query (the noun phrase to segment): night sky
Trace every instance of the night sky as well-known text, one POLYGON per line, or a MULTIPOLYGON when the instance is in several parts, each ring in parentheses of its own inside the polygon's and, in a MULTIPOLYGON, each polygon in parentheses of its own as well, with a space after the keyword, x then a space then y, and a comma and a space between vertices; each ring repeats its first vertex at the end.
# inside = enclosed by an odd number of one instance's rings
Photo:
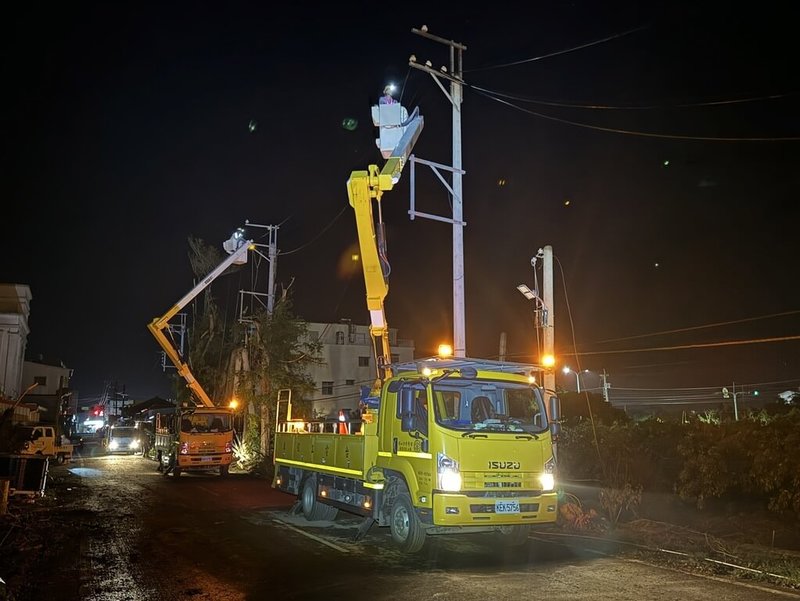
MULTIPOLYGON (((3 219, 1 281, 28 284, 33 292, 28 352, 65 361, 82 399, 99 395, 106 381, 114 380, 136 399, 171 395, 156 343, 145 326, 193 287, 187 240, 195 236, 219 247, 244 221, 279 226, 278 283, 291 289, 297 314, 309 321, 368 321, 361 272, 343 269, 357 236, 345 186, 350 171, 381 163, 369 112, 387 81, 402 86, 402 104, 419 108, 426 121, 414 155, 441 163, 451 163, 451 106, 430 76, 407 66, 411 54, 438 67, 449 62, 445 47, 411 33, 414 27, 466 44, 463 136, 467 355, 497 358, 501 332, 506 332, 509 358, 532 362, 536 343, 531 304, 515 288, 535 281, 530 258, 546 244, 555 254, 556 346, 562 363, 608 374, 616 392, 626 388, 673 389, 748 384, 778 391, 800 386, 800 340, 760 341, 800 336, 799 218, 800 88, 795 30, 800 10, 707 3, 602 3, 581 1, 531 3, 523 10, 492 1, 483 9, 430 9, 430 3, 352 3, 345 7, 282 6, 280 14, 265 3, 79 3, 18 7, 6 15, 3 39, 3 219), (342 126, 347 117, 360 122, 353 132, 342 126)), ((408 217, 409 179, 406 171, 399 186, 382 198, 392 269, 386 309, 389 324, 427 356, 452 335, 451 226, 408 217)), ((419 168, 416 190, 419 211, 449 214, 449 197, 430 171, 419 168)), ((249 270, 217 280, 214 296, 232 303, 249 270)), ((574 388, 574 379, 558 374, 558 383, 574 388)))

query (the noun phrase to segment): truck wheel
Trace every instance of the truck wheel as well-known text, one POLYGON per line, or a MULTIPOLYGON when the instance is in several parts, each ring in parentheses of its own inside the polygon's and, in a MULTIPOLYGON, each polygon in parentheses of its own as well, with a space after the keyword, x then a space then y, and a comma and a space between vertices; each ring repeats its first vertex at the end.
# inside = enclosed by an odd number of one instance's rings
POLYGON ((227 477, 229 474, 229 465, 221 465, 220 468, 219 472, 221 477, 227 477))
POLYGON ((415 511, 408 494, 402 493, 395 499, 390 512, 390 529, 392 538, 399 546, 401 551, 408 553, 415 553, 423 547, 426 537, 426 533, 415 511))
POLYGON ((306 480, 303 486, 301 497, 301 504, 303 513, 307 520, 312 521, 333 520, 338 513, 338 509, 317 501, 317 492, 316 477, 312 476, 306 480))
POLYGON ((65 463, 65 457, 63 453, 58 453, 56 457, 56 464, 61 465, 65 463))
POLYGON ((531 525, 514 525, 512 526, 503 526, 499 527, 497 532, 502 541, 508 546, 520 546, 525 544, 531 531, 531 525))
POLYGON ((172 473, 174 478, 178 478, 181 474, 182 473, 182 469, 179 467, 175 466, 174 468, 173 466, 172 473))

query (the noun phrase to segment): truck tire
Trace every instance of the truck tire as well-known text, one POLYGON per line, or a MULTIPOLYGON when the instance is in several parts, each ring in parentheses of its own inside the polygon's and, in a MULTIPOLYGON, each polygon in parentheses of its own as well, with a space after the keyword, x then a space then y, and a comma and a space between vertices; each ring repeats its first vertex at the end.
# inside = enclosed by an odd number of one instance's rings
POLYGON ((221 465, 219 471, 221 477, 227 477, 229 474, 229 465, 221 465))
POLYGON ((513 547, 524 545, 527 541, 531 530, 531 525, 514 525, 512 526, 502 526, 498 529, 497 533, 503 543, 508 546, 513 547))
POLYGON ((310 476, 304 483, 301 495, 301 503, 303 514, 307 520, 311 521, 334 520, 338 513, 338 509, 320 502, 317 498, 317 491, 316 476, 310 476))
POLYGON ((426 539, 426 532, 415 511, 408 494, 402 493, 395 498, 390 511, 390 529, 392 538, 402 551, 408 553, 415 553, 423 547, 426 539))
POLYGON ((65 463, 65 457, 64 453, 58 453, 56 456, 56 464, 61 465, 65 463))

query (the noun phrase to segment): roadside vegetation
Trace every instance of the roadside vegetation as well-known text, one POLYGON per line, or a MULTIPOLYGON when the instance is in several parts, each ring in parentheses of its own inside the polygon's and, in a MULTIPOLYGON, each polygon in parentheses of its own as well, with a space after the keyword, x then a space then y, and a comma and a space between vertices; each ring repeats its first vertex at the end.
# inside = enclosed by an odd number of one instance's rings
POLYGON ((670 541, 676 545, 672 561, 693 563, 693 568, 711 571, 732 570, 738 574, 800 588, 800 452, 800 408, 778 403, 736 419, 713 411, 691 416, 652 416, 636 421, 609 406, 597 395, 566 394, 562 398, 564 423, 558 446, 560 479, 566 483, 561 508, 562 523, 574 532, 606 532, 611 530, 639 545, 640 552, 662 548, 670 541), (716 532, 698 529, 715 527, 716 532))

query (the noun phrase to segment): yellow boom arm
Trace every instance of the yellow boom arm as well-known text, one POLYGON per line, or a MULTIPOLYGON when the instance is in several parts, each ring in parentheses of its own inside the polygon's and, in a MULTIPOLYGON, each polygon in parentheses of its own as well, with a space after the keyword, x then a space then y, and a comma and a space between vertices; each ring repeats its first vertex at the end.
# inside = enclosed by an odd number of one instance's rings
POLYGON ((403 168, 420 133, 424 124, 422 116, 415 112, 414 116, 406 126, 405 132, 381 171, 374 165, 370 165, 367 171, 353 171, 347 183, 348 197, 355 214, 363 273, 365 282, 367 305, 370 316, 370 333, 376 346, 375 350, 377 362, 378 379, 382 379, 390 375, 388 366, 391 362, 391 353, 389 343, 389 331, 384 309, 384 301, 388 293, 388 265, 380 204, 383 192, 390 190, 399 181, 403 168), (376 229, 372 206, 373 198, 378 206, 378 221, 376 229))
POLYGON ((165 335, 165 331, 168 327, 168 322, 230 266, 234 264, 241 264, 246 263, 248 250, 252 248, 252 241, 242 241, 241 245, 227 258, 163 315, 148 324, 148 328, 168 357, 176 367, 178 374, 186 380, 187 386, 204 407, 216 407, 213 402, 193 375, 187 362, 182 359, 173 342, 165 335))

